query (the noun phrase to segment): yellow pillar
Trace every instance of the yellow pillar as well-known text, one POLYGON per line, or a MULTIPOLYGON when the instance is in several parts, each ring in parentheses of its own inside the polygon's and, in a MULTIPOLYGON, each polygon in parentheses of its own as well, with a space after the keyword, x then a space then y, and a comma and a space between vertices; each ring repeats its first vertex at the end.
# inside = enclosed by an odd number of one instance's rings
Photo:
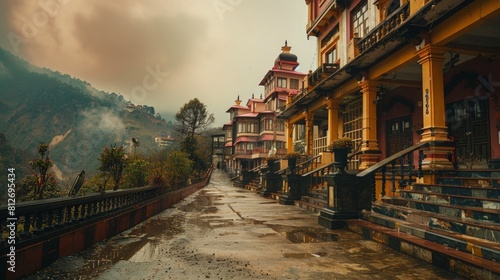
MULTIPOLYGON (((444 142, 449 142, 445 117, 445 104, 443 74, 443 61, 446 50, 440 47, 428 44, 421 49, 417 53, 420 58, 419 62, 422 68, 422 91, 423 129, 421 142, 431 142, 435 141, 444 142)), ((448 159, 448 155, 454 149, 451 147, 445 147, 432 145, 432 147, 428 147, 423 150, 426 157, 423 162, 423 168, 428 169, 453 169, 452 163, 448 159)))
POLYGON ((314 130, 314 114, 310 112, 307 112, 305 121, 306 123, 306 155, 312 155, 313 153, 314 130))
POLYGON ((377 163, 381 153, 378 147, 377 130, 377 110, 375 102, 376 98, 378 83, 368 80, 363 80, 360 84, 362 91, 363 106, 362 133, 362 145, 361 149, 362 153, 360 156, 361 162, 359 169, 363 170, 377 163))
POLYGON ((332 143, 335 139, 338 139, 339 131, 338 132, 339 112, 339 101, 337 101, 331 98, 329 98, 326 103, 327 104, 328 116, 328 132, 327 139, 328 143, 332 143))
POLYGON ((286 141, 287 151, 289 152, 293 152, 293 131, 294 125, 289 122, 291 121, 287 120, 285 123, 285 129, 286 141))

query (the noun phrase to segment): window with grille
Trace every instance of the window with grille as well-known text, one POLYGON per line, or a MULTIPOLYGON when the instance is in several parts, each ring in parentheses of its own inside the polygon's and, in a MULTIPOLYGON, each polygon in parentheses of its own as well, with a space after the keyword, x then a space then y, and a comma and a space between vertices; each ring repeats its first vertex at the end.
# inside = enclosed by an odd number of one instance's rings
MULTIPOLYGON (((363 99, 359 98, 347 104, 343 113, 343 130, 344 134, 343 137, 348 137, 353 140, 354 148, 358 147, 362 140, 362 100, 363 99)), ((358 169, 360 163, 359 156, 355 156, 350 160, 349 165, 349 169, 358 169)))
POLYGON ((351 16, 352 20, 353 33, 357 33, 359 38, 361 38, 365 36, 368 31, 368 6, 366 2, 362 4, 357 8, 353 11, 351 16))

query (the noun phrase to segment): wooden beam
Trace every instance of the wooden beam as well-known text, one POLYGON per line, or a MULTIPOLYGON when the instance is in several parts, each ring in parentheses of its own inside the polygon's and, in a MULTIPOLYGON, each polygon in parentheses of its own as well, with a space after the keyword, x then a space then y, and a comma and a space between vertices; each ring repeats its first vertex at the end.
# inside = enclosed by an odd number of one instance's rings
POLYGON ((500 56, 500 49, 496 48, 486 47, 482 46, 466 45, 449 43, 444 47, 447 47, 451 52, 456 53, 468 55, 480 56, 493 57, 500 56))
POLYGON ((421 81, 402 80, 384 79, 380 79, 375 81, 385 85, 400 86, 408 87, 421 88, 422 86, 422 85, 421 81))
POLYGON ((475 1, 458 11, 453 15, 432 29, 431 40, 432 44, 444 46, 448 43, 456 39, 482 24, 487 23, 491 19, 499 15, 500 15, 500 0, 492 0, 488 1, 475 1))

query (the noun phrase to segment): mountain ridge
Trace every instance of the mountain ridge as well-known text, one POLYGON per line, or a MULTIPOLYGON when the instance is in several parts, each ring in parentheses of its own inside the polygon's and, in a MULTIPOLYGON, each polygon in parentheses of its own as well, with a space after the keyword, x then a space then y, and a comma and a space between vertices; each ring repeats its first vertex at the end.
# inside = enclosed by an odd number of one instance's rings
POLYGON ((171 132, 171 124, 157 116, 141 111, 140 107, 132 104, 116 93, 109 93, 93 88, 90 83, 53 70, 34 66, 5 50, 0 48, 0 132, 5 135, 6 143, 17 150, 36 155, 36 147, 41 143, 53 143, 50 149, 50 156, 61 172, 60 181, 64 184, 71 182, 76 175, 84 169, 90 176, 95 173, 99 163, 98 159, 103 147, 115 144, 130 147, 132 137, 141 139, 141 146, 136 152, 145 153, 158 149, 154 140, 155 136, 171 132))

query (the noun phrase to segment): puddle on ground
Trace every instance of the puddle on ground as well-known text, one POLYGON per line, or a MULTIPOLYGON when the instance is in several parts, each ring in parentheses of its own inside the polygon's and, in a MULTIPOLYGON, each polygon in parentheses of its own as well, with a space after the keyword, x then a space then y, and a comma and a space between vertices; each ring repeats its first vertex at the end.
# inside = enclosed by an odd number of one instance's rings
POLYGON ((185 205, 179 205, 178 209, 185 212, 190 212, 205 211, 206 206, 212 206, 217 204, 214 202, 221 199, 219 198, 224 196, 218 192, 208 191, 203 190, 195 197, 194 201, 191 202, 185 205))
POLYGON ((161 243, 159 241, 155 242, 151 241, 147 243, 129 259, 129 261, 134 262, 150 262, 156 260, 160 253, 159 243, 161 243))
POLYGON ((335 241, 339 240, 339 234, 334 233, 326 229, 311 227, 298 227, 278 225, 268 225, 270 228, 284 236, 293 243, 317 243, 324 242, 335 241))
POLYGON ((307 258, 318 257, 316 258, 328 256, 326 252, 317 252, 315 253, 286 253, 282 255, 286 258, 302 259, 307 258))
POLYGON ((152 218, 145 222, 123 233, 112 238, 104 243, 99 243, 91 248, 76 254, 75 257, 83 259, 84 264, 81 269, 71 273, 71 277, 77 279, 88 279, 94 277, 114 264, 121 260, 128 260, 132 262, 150 262, 156 260, 160 254, 160 240, 168 239, 184 231, 182 225, 185 219, 183 213, 170 216, 164 216, 152 218))

